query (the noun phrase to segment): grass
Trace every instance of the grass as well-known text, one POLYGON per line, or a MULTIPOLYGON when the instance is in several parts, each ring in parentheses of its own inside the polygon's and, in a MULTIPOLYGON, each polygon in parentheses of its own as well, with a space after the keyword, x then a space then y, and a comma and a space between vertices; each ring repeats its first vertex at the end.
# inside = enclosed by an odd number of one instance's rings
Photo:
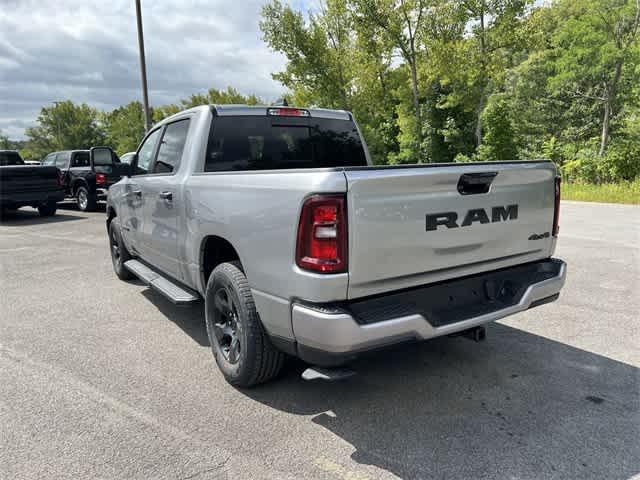
POLYGON ((605 184, 571 183, 563 182, 561 190, 562 200, 571 200, 593 202, 615 203, 636 204, 640 204, 640 179, 637 179, 632 182, 625 182, 605 184))

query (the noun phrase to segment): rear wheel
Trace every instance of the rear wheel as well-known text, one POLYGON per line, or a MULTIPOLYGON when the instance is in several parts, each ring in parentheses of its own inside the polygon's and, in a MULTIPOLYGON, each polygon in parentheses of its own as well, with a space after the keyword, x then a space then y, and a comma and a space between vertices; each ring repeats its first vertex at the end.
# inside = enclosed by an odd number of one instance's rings
POLYGON ((134 278, 134 276, 124 265, 125 262, 131 259, 131 256, 123 242, 118 222, 114 218, 109 225, 109 239, 112 263, 115 272, 119 279, 124 280, 128 280, 134 278))
POLYGON ((39 214, 44 217, 52 216, 55 215, 57 208, 57 203, 52 201, 49 201, 44 204, 38 207, 39 214))
POLYGON ((76 194, 76 199, 78 208, 82 211, 95 211, 97 204, 97 200, 95 195, 91 195, 86 187, 82 186, 77 189, 76 194))
POLYGON ((277 376, 284 362, 284 354, 273 346, 259 319, 248 282, 238 262, 220 264, 214 269, 208 281, 205 296, 206 326, 213 354, 217 364, 226 379, 230 384, 240 387, 250 387, 267 381, 277 376))

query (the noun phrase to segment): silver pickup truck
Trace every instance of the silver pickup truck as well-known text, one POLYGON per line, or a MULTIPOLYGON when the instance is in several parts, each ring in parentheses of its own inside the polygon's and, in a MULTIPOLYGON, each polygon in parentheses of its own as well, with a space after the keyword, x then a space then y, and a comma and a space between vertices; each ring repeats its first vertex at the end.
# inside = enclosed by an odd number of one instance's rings
POLYGON ((402 342, 461 333, 483 334, 482 325, 556 299, 564 283, 566 266, 553 256, 558 230, 560 184, 554 164, 546 161, 374 166, 351 113, 336 110, 235 106, 198 106, 167 118, 149 131, 133 158, 131 173, 109 189, 107 208, 107 224, 114 270, 122 280, 135 276, 177 304, 205 301, 206 325, 215 361, 230 384, 247 387, 276 377, 287 353, 316 366, 328 368, 344 364, 362 352, 402 342))

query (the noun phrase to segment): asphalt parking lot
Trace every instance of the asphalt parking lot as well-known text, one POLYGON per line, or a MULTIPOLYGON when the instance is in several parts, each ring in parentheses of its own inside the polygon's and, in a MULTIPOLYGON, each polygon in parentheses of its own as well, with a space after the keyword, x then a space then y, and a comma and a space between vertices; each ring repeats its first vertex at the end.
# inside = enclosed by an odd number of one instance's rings
POLYGON ((112 273, 102 212, 88 214, 61 208, 55 218, 41 219, 34 210, 24 209, 0 222, 0 479, 62 478, 289 479, 309 478, 355 480, 385 478, 483 479, 628 479, 640 474, 640 207, 564 202, 561 215, 561 234, 557 255, 569 263, 568 282, 559 301, 518 315, 489 327, 487 342, 477 344, 462 338, 445 338, 367 356, 354 365, 359 375, 343 383, 306 383, 298 377, 302 366, 293 362, 279 381, 244 392, 227 385, 213 363, 204 326, 202 307, 178 308, 137 282, 123 283, 112 273))

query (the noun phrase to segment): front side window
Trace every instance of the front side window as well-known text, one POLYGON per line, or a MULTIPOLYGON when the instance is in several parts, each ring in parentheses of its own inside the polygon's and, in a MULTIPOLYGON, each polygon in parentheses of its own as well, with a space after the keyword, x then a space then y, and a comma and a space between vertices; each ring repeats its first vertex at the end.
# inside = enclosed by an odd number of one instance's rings
POLYGON ((355 125, 353 121, 321 118, 293 118, 258 116, 217 117, 213 124, 208 146, 204 171, 229 171, 359 166, 367 166, 364 149, 355 125))
POLYGON ((70 153, 68 152, 61 152, 56 155, 55 165, 60 169, 66 169, 69 161, 70 153))
POLYGON ((172 173, 177 170, 183 153, 187 137, 190 121, 187 119, 172 123, 167 125, 162 138, 155 163, 153 169, 153 173, 172 173))
POLYGON ((138 157, 135 172, 135 174, 147 174, 159 136, 161 132, 161 129, 157 129, 150 134, 145 140, 138 152, 138 157))

